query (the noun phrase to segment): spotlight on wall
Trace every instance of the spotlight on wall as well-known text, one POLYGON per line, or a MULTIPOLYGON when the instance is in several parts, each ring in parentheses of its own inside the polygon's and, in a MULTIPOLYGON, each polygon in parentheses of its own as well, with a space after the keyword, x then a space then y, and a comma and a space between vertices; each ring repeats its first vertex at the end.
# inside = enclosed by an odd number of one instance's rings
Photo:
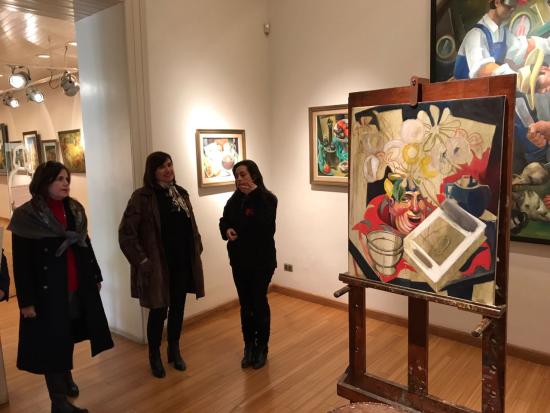
POLYGON ((26 95, 28 100, 36 103, 40 103, 44 102, 44 96, 42 92, 38 89, 34 87, 28 87, 26 91, 26 95))
POLYGON ((70 96, 74 96, 78 93, 80 88, 77 80, 75 76, 67 71, 65 71, 62 76, 60 80, 60 84, 64 91, 65 95, 70 96))
POLYGON ((25 72, 23 67, 17 66, 12 66, 12 72, 9 78, 9 82, 12 87, 17 88, 22 88, 26 86, 29 82, 31 80, 30 73, 28 70, 25 72))
POLYGON ((18 108, 19 106, 19 101, 18 99, 13 97, 11 94, 8 93, 4 95, 2 99, 3 104, 12 108, 18 108))

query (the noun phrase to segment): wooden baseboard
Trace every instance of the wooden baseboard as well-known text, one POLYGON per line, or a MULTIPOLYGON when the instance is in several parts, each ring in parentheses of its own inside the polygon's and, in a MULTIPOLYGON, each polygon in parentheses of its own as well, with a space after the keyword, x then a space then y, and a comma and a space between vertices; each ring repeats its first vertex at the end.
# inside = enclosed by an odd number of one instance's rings
MULTIPOLYGON (((311 302, 347 311, 348 307, 347 303, 340 302, 323 297, 301 291, 273 284, 270 287, 270 291, 311 302)), ((472 336, 468 333, 453 329, 434 325, 430 325, 429 330, 431 334, 441 337, 477 347, 481 347, 481 340, 472 336)), ((508 355, 543 365, 550 365, 550 354, 514 345, 508 344, 506 349, 508 355)), ((402 326, 407 327, 408 321, 406 318, 374 310, 366 309, 366 316, 381 321, 402 326)))

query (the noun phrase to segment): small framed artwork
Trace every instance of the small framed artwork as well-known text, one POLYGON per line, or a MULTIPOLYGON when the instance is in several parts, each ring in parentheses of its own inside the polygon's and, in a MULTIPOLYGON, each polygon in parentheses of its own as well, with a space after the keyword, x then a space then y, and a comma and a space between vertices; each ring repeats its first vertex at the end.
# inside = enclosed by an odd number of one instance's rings
POLYGON ((238 162, 245 159, 245 130, 225 130, 197 129, 196 134, 197 168, 199 187, 221 186, 232 185, 234 181, 232 170, 233 166, 238 162))
POLYGON ((31 166, 30 163, 30 159, 28 151, 24 143, 14 142, 17 144, 11 148, 11 155, 12 169, 16 170, 19 169, 23 169, 30 170, 31 166))
POLYGON ((30 131, 26 132, 23 132, 23 143, 28 154, 30 170, 34 171, 42 161, 41 154, 39 150, 40 146, 40 137, 36 131, 30 131))
POLYGON ((7 153, 6 152, 8 140, 8 132, 7 125, 1 122, 0 127, 0 175, 7 175, 8 167, 7 153))
POLYGON ((348 105, 340 105, 313 107, 309 108, 310 159, 310 184, 347 186, 349 173, 349 150, 348 105))
POLYGON ((51 161, 59 161, 59 145, 57 140, 41 140, 42 157, 44 162, 51 161))
POLYGON ((58 133, 59 141, 63 162, 71 173, 86 173, 84 146, 81 136, 80 129, 74 129, 76 130, 59 131, 58 133))

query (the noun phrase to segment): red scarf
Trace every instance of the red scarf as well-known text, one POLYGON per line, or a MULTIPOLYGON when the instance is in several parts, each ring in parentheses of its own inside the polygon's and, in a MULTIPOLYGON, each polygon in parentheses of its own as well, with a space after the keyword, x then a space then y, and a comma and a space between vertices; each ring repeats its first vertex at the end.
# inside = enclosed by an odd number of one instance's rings
MULTIPOLYGON (((68 248, 66 252, 67 262, 68 291, 73 292, 77 290, 78 286, 78 282, 76 262, 74 254, 72 248, 68 248)), ((64 206, 62 200, 54 200, 48 197, 47 203, 53 214, 58 221, 62 224, 65 229, 67 228, 67 218, 65 212, 64 206)))

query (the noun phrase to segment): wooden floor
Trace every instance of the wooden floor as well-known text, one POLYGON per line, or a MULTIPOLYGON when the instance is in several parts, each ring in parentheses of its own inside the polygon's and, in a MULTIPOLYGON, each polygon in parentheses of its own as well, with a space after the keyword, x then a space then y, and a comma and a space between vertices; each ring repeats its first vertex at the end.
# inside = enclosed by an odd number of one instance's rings
MULTIPOLYGON (((336 382, 347 366, 347 312, 311 303, 271 292, 272 334, 268 364, 261 370, 241 370, 240 361, 242 348, 238 312, 236 308, 217 313, 184 329, 182 340, 182 353, 188 364, 188 371, 181 373, 168 366, 166 379, 155 379, 150 375, 147 360, 147 347, 115 336, 116 348, 91 360, 88 347, 86 343, 77 345, 74 375, 82 394, 74 403, 89 408, 92 413, 213 412, 325 412, 348 402, 336 395, 336 382)), ((430 339, 430 392, 438 396, 480 410, 480 349, 437 337, 430 339)), ((0 413, 49 413, 49 401, 42 377, 19 371, 15 367, 18 310, 16 300, 0 304, 0 330, 8 380, 10 404, 0 408, 0 413)), ((507 413, 550 413, 550 368, 518 359, 508 358, 507 413)), ((367 324, 368 368, 371 372, 401 383, 406 381, 406 330, 402 327, 368 319, 367 324)))

